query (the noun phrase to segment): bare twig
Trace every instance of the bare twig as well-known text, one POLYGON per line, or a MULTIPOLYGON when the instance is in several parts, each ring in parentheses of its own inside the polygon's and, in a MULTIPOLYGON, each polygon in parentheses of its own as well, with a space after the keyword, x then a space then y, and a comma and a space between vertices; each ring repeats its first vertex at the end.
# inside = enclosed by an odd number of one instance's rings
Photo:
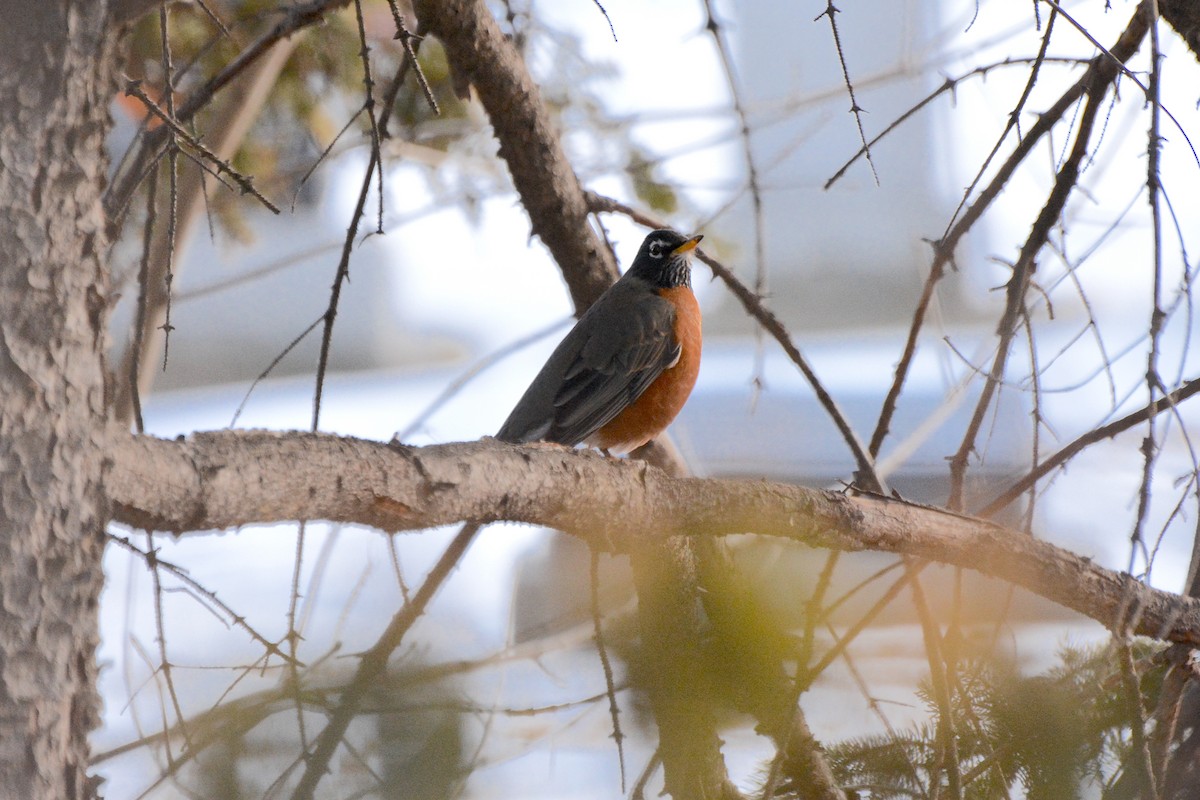
POLYGON ((614 42, 618 41, 614 26, 608 13, 604 6, 597 0, 593 0, 594 5, 599 9, 608 24, 614 42))
POLYGON ((918 572, 925 566, 913 559, 904 557, 905 572, 922 630, 924 647, 929 667, 935 705, 937 709, 936 732, 937 755, 931 768, 931 782, 935 787, 941 784, 941 773, 945 771, 948 791, 952 800, 963 800, 962 779, 958 751, 958 737, 950 692, 950 676, 953 666, 945 655, 941 633, 924 594, 918 572))
POLYGON ((862 122, 862 115, 864 110, 858 103, 848 69, 835 15, 841 11, 833 5, 833 0, 827 0, 827 8, 813 20, 818 21, 822 16, 828 18, 836 50, 844 81, 851 103, 850 111, 854 116, 863 152, 869 165, 876 184, 879 185, 879 176, 872 158, 862 122))
MULTIPOLYGON (((211 102, 215 94, 244 73, 283 40, 308 27, 321 23, 330 11, 348 4, 351 0, 310 0, 310 2, 289 6, 276 24, 227 64, 214 76, 189 94, 178 107, 175 118, 179 124, 189 123, 197 113, 211 102)), ((128 166, 118 174, 106 192, 104 202, 107 213, 113 219, 116 210, 126 207, 145 175, 147 161, 162 150, 169 133, 163 125, 153 130, 144 130, 136 146, 136 154, 128 160, 128 166)))
POLYGON ((197 4, 214 25, 215 25, 223 37, 232 38, 232 35, 226 24, 214 10, 209 3, 204 0, 197 0, 197 4))
POLYGON ((285 639, 290 657, 288 664, 289 674, 289 687, 294 706, 296 726, 302 752, 307 752, 309 748, 309 740, 305 720, 303 690, 299 669, 297 668, 299 643, 302 637, 301 632, 297 625, 297 609, 300 598, 300 584, 307 533, 307 521, 302 521, 298 524, 293 560, 293 567, 288 608, 286 615, 287 629, 285 639))
POLYGON ((805 617, 805 628, 798 655, 796 672, 789 701, 793 722, 777 745, 761 794, 763 800, 771 800, 776 794, 783 775, 783 767, 788 755, 792 736, 796 728, 795 718, 799 713, 799 699, 811 684, 814 676, 809 667, 813 651, 815 628, 821 618, 821 607, 831 582, 833 573, 840 556, 837 550, 829 553, 813 593, 808 602, 805 617))
POLYGON ((367 114, 371 139, 371 147, 377 180, 376 184, 378 196, 377 233, 383 234, 384 186, 382 160, 380 153, 380 130, 375 109, 374 81, 370 64, 370 48, 367 42, 362 4, 362 0, 354 0, 354 4, 360 44, 360 57, 363 71, 364 99, 363 106, 367 114))
POLYGON ((427 576, 424 582, 409 602, 404 603, 374 645, 362 655, 353 679, 341 694, 338 703, 331 713, 329 721, 316 740, 316 747, 307 757, 304 771, 292 795, 293 800, 311 800, 320 779, 325 775, 350 723, 356 715, 366 693, 385 670, 390 657, 412 625, 422 616, 428 604, 464 554, 480 529, 480 525, 468 524, 462 528, 427 576))
POLYGON ((139 99, 151 113, 163 121, 172 134, 198 153, 235 182, 243 192, 251 195, 276 215, 281 211, 254 187, 252 179, 242 174, 210 150, 199 140, 182 127, 179 121, 163 110, 147 96, 137 80, 128 80, 125 89, 126 93, 139 99))
POLYGON ((621 791, 623 795, 626 790, 626 772, 623 742, 625 738, 621 730, 619 719, 620 710, 617 702, 614 678, 603 635, 603 624, 599 588, 600 580, 599 567, 600 553, 592 548, 590 556, 589 578, 591 611, 595 644, 602 667, 612 726, 611 737, 616 743, 620 773, 621 791))
POLYGON ((729 86, 735 112, 739 125, 739 139, 747 172, 747 183, 754 211, 754 254, 755 293, 761 298, 767 293, 762 193, 758 169, 751 144, 751 130, 737 75, 722 32, 722 27, 717 21, 711 0, 704 0, 706 19, 705 27, 711 34, 729 86))
MULTIPOLYGON (((396 0, 387 0, 397 31, 394 38, 399 40, 407 58, 407 64, 411 65, 416 78, 429 106, 435 114, 440 115, 440 109, 429 83, 420 66, 413 43, 415 41, 419 42, 422 37, 409 31, 399 10, 396 0)), ((382 135, 386 135, 386 125, 381 122, 380 131, 382 135)), ((385 105, 389 110, 394 100, 395 95, 391 94, 391 101, 385 105)))
MULTIPOLYGON (((160 328, 163 332, 163 354, 162 371, 166 370, 168 365, 170 336, 174 328, 171 323, 172 287, 174 276, 174 265, 178 219, 178 173, 179 137, 176 131, 170 128, 167 149, 168 160, 169 200, 165 254, 164 281, 165 313, 164 320, 160 328)), ((164 1, 159 10, 160 32, 163 67, 165 75, 164 88, 164 97, 167 108, 166 118, 174 117, 173 67, 170 43, 167 5, 164 1)), ((142 97, 144 104, 153 105, 143 93, 142 97)), ((174 691, 168 672, 167 677, 168 686, 174 691)))
MULTIPOLYGON (((1150 125, 1148 133, 1147 189, 1152 218, 1153 256, 1152 307, 1148 326, 1149 340, 1145 378, 1147 395, 1151 404, 1163 388, 1158 363, 1161 344, 1160 339, 1165 313, 1162 306, 1163 281, 1162 244, 1162 223, 1160 207, 1160 181, 1159 170, 1161 145, 1159 123, 1160 102, 1159 91, 1161 60, 1158 37, 1158 6, 1156 0, 1149 0, 1150 17, 1151 68, 1147 96, 1150 107, 1150 125)), ((1142 443, 1143 469, 1138 494, 1138 506, 1130 542, 1129 573, 1133 573, 1137 551, 1141 551, 1149 568, 1149 558, 1144 539, 1144 527, 1151 500, 1151 487, 1158 448, 1156 435, 1155 414, 1147 417, 1147 431, 1142 443)))
POLYGON ((112 533, 106 533, 106 540, 136 554, 149 564, 152 557, 157 569, 167 572, 175 579, 186 585, 189 591, 206 603, 220 611, 224 621, 242 630, 263 648, 267 657, 274 656, 286 663, 290 658, 276 643, 268 639, 249 624, 245 616, 237 613, 213 592, 202 585, 185 570, 177 565, 159 558, 149 550, 143 550, 126 537, 112 533))
POLYGON ((326 310, 322 317, 323 325, 321 342, 315 379, 311 421, 311 429, 315 431, 319 428, 320 417, 326 373, 328 368, 334 325, 339 306, 341 291, 349 276, 350 260, 359 224, 363 218, 365 206, 380 155, 378 148, 373 148, 364 175, 355 207, 352 213, 343 242, 341 253, 331 288, 326 310))
MULTIPOLYGON (((316 373, 311 426, 313 430, 318 429, 325 378, 328 367, 334 324, 338 310, 342 287, 349 278, 349 264, 359 224, 363 217, 373 175, 377 174, 382 182, 381 154, 377 138, 373 143, 357 201, 344 237, 339 261, 330 291, 330 297, 323 319, 324 323, 316 373)), ((393 80, 392 87, 399 86, 411 65, 417 63, 406 55, 393 80)), ((385 130, 392 106, 390 102, 385 107, 377 123, 378 130, 385 130)), ((413 48, 409 47, 405 52, 415 54, 413 48)))
POLYGON ((1118 420, 1087 432, 1065 446, 1002 492, 993 500, 976 512, 980 517, 990 517, 1018 497, 1048 473, 1064 464, 1081 451, 1094 443, 1111 438, 1184 401, 1200 391, 1200 377, 1185 382, 1182 386, 1118 420))
POLYGON ((1195 678, 1194 671, 1189 666, 1191 651, 1185 647, 1174 645, 1159 655, 1156 659, 1167 664, 1160 696, 1153 716, 1155 723, 1149 743, 1154 771, 1155 784, 1166 797, 1172 796, 1168 787, 1168 772, 1171 748, 1177 736, 1184 694, 1190 682, 1195 678))
MULTIPOLYGON (((185 719, 180 705, 172 673, 172 666, 167 653, 167 643, 164 624, 163 593, 157 562, 157 550, 153 541, 153 534, 146 530, 147 547, 144 552, 146 567, 151 577, 156 637, 159 659, 158 671, 162 674, 176 719, 188 749, 194 748, 187 727, 183 724, 185 719)), ((169 765, 173 764, 174 756, 169 746, 163 748, 169 765)), ((164 722, 166 712, 163 708, 164 722)))
MULTIPOLYGON (((975 67, 956 77, 947 77, 939 86, 897 117, 878 134, 866 143, 871 148, 943 95, 955 92, 964 81, 977 77, 983 78, 996 69, 1018 66, 1030 66, 1034 78, 1042 63, 1056 63, 1074 65, 1088 62, 1082 58, 1038 56, 1034 57, 1009 57, 1000 61, 975 67)), ((861 146, 822 186, 827 190, 843 177, 858 159, 864 157, 868 150, 861 146)), ((964 205, 990 160, 998 150, 1004 138, 999 138, 991 154, 964 195, 964 205)))
MULTIPOLYGON (((1092 84, 1107 85, 1119 72, 1107 56, 1098 56, 1091 61, 1086 72, 1045 111, 1022 137, 986 187, 940 240, 935 243, 933 260, 914 313, 901 357, 897 364, 892 383, 884 400, 876 430, 872 437, 872 452, 876 452, 887 433, 895 408, 913 362, 919 336, 924 327, 925 317, 937 286, 952 260, 958 243, 1000 195, 1019 166, 1023 163, 1039 140, 1049 132, 1092 84)), ((1127 60, 1136 51, 1147 30, 1147 20, 1143 8, 1139 6, 1110 52, 1116 59, 1127 60)))
POLYGON ((951 484, 948 504, 951 509, 961 509, 969 458, 975 449, 976 439, 994 395, 1004 376, 1013 338, 1024 310, 1026 292, 1031 284, 1036 265, 1036 256, 1048 239, 1052 226, 1056 223, 1077 183, 1081 166, 1088 153, 1094 124, 1111 81, 1118 74, 1113 66, 1108 71, 1098 73, 1084 89, 1085 105, 1079 120, 1071 153, 1059 169, 1053 188, 1034 223, 1014 265, 1007 287, 1005 307, 997 329, 998 342, 996 354, 972 416, 957 451, 950 459, 951 484))
POLYGON ((322 314, 296 337, 278 354, 272 360, 251 383, 239 404, 230 422, 229 427, 235 426, 252 394, 259 384, 269 376, 283 359, 290 353, 326 318, 322 314))
POLYGON ((510 355, 552 334, 567 324, 572 318, 567 318, 519 339, 483 357, 471 365, 447 385, 442 390, 405 428, 394 435, 393 441, 404 442, 420 429, 436 411, 457 394, 473 379, 510 355))
POLYGON ((147 292, 150 270, 150 259, 157 213, 157 192, 158 180, 151 181, 147 195, 146 217, 143 232, 143 248, 140 260, 138 280, 138 298, 130 349, 129 369, 130 405, 136 429, 139 433, 144 432, 144 422, 142 412, 139 385, 141 365, 141 357, 147 310, 147 292))
POLYGON ((1131 712, 1132 720, 1130 726, 1132 745, 1131 759, 1137 764, 1138 772, 1148 791, 1148 797, 1152 800, 1156 800, 1160 797, 1148 738, 1145 731, 1147 719, 1138 675, 1133 661, 1131 645, 1127 633, 1114 629, 1113 644, 1118 653, 1122 683, 1126 702, 1131 712))

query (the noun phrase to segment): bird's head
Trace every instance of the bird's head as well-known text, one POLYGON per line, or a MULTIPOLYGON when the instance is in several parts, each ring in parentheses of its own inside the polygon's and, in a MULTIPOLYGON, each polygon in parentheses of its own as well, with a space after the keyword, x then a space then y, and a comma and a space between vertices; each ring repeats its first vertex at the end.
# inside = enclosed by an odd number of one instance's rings
POLYGON ((690 261, 696 247, 703 237, 700 235, 686 236, 671 230, 662 229, 651 232, 645 239, 630 269, 629 273, 649 282, 659 288, 671 288, 681 286, 690 286, 690 261))

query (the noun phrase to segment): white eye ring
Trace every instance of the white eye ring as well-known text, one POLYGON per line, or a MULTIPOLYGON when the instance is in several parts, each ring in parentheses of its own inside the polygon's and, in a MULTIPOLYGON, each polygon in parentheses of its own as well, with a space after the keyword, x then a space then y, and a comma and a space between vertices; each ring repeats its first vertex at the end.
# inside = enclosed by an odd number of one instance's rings
POLYGON ((662 250, 663 244, 659 239, 650 244, 649 251, 649 255, 655 258, 660 258, 662 255, 662 250))

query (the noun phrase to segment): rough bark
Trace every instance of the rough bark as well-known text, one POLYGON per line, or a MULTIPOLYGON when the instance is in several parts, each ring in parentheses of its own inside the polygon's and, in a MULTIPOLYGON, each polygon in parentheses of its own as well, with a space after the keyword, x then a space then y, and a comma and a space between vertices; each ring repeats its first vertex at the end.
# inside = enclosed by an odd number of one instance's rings
POLYGON ((105 510, 100 483, 103 435, 106 280, 101 258, 107 247, 99 197, 105 181, 104 136, 108 123, 111 58, 105 3, 63 1, 51 3, 2 3, 0 33, 0 732, 0 784, 6 797, 68 799, 94 796, 95 788, 87 776, 87 736, 98 720, 96 648, 105 510))
POLYGON ((176 533, 292 519, 320 519, 365 524, 387 531, 414 530, 466 520, 475 522, 520 521, 548 526, 583 537, 598 549, 627 552, 647 539, 666 542, 681 536, 706 537, 752 532, 832 549, 888 551, 963 567, 1011 582, 1116 629, 1165 640, 1200 645, 1200 601, 1153 589, 1062 548, 983 520, 879 496, 846 494, 770 482, 675 478, 649 465, 543 445, 514 446, 490 440, 412 448, 322 434, 226 431, 198 434, 178 442, 118 433, 108 446, 113 462, 105 480, 117 521, 176 533))

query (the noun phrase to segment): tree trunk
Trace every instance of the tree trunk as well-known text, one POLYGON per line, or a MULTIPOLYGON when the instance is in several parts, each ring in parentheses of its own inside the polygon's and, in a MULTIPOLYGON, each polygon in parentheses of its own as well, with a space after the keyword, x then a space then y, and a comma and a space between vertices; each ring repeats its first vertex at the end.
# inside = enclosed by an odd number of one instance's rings
POLYGON ((0 786, 5 797, 71 799, 95 796, 95 786, 87 776, 87 737, 98 721, 96 646, 105 512, 100 483, 105 406, 103 360, 105 342, 107 237, 99 198, 105 182, 105 150, 113 51, 105 3, 75 2, 24 3, 0 1, 0 195, 0 786))

